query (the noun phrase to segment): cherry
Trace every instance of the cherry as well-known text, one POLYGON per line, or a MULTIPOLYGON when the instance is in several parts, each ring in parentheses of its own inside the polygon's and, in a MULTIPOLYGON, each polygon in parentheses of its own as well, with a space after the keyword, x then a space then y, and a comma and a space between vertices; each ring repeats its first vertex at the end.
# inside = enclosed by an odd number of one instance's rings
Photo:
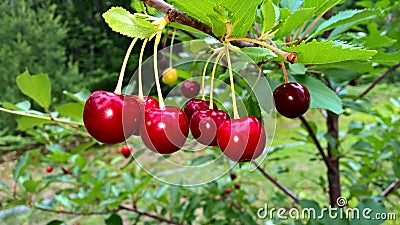
POLYGON ((222 123, 219 127, 217 131, 217 141, 219 146, 225 155, 232 160, 238 162, 244 162, 249 161, 256 158, 260 156, 263 151, 266 141, 266 135, 261 122, 256 117, 252 116, 246 116, 240 119, 234 119, 228 120, 222 123))
POLYGON ((46 172, 51 173, 53 171, 53 167, 51 166, 47 166, 46 168, 46 172))
POLYGON ((225 194, 228 195, 230 194, 232 190, 230 188, 226 188, 224 191, 225 194))
POLYGON ((230 119, 229 115, 225 112, 221 110, 201 109, 193 113, 190 123, 190 129, 193 136, 199 143, 210 146, 217 146, 217 138, 216 136, 218 127, 224 122, 229 119, 230 119))
POLYGON ((273 93, 275 106, 278 112, 284 116, 288 118, 295 118, 300 116, 305 113, 308 109, 310 105, 310 96, 309 92, 305 86, 299 83, 293 82, 289 82, 291 83, 286 83, 281 85, 275 89, 273 93))
POLYGON ((131 151, 129 147, 130 146, 125 145, 123 146, 118 150, 120 154, 121 153, 125 158, 127 158, 131 155, 131 151))
POLYGON ((90 135, 100 142, 107 144, 116 144, 124 141, 136 131, 139 127, 140 110, 137 101, 131 96, 119 95, 114 93, 103 91, 95 91, 90 95, 85 104, 83 115, 84 124, 90 135))
POLYGON ((162 76, 162 80, 165 84, 169 85, 173 85, 177 82, 178 78, 178 74, 176 69, 174 68, 167 68, 167 69, 163 71, 162 76))
MULTIPOLYGON (((184 107, 184 111, 186 115, 190 122, 192 115, 193 115, 195 111, 197 111, 201 109, 208 109, 209 107, 210 102, 204 100, 192 98, 186 103, 184 107)), ((218 109, 218 108, 215 103, 213 103, 213 107, 214 109, 218 109)))
POLYGON ((240 190, 240 184, 239 183, 235 183, 234 186, 234 188, 238 190, 239 188, 240 190))
MULTIPOLYGON (((139 104, 141 116, 141 120, 142 119, 145 111, 145 109, 155 108, 159 108, 159 102, 154 98, 150 96, 143 96, 144 100, 140 101, 139 98, 139 96, 135 95, 136 96, 132 96, 136 99, 139 104)), ((136 129, 133 134, 137 136, 140 136, 140 129, 136 129)))
POLYGON ((186 80, 188 81, 184 81, 181 86, 181 91, 183 95, 187 98, 192 98, 198 95, 200 90, 200 84, 196 81, 190 81, 186 80))
POLYGON ((151 150, 158 153, 163 154, 170 154, 177 151, 182 147, 185 142, 189 132, 189 123, 187 118, 183 111, 176 107, 168 106, 163 109, 157 108, 145 109, 144 120, 140 127, 140 132, 143 143, 151 150))
POLYGON ((235 180, 237 177, 238 176, 234 173, 231 173, 230 176, 231 180, 235 180))

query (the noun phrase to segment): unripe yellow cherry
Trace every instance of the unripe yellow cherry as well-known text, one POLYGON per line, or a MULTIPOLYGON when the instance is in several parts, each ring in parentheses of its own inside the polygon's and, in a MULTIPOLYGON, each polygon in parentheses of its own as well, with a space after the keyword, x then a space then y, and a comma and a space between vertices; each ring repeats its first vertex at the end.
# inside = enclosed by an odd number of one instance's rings
POLYGON ((162 79, 163 83, 167 84, 168 85, 173 85, 177 82, 178 78, 178 74, 176 69, 174 68, 167 68, 162 74, 162 79))

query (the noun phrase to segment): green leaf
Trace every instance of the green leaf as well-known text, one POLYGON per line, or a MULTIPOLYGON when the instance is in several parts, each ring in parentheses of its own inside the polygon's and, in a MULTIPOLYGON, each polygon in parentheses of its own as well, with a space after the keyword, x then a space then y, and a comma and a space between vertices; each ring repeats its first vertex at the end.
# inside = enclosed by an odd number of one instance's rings
POLYGON ((36 118, 34 118, 26 116, 21 116, 17 118, 16 119, 18 125, 17 126, 18 131, 19 130, 24 131, 32 127, 37 126, 42 127, 44 124, 49 123, 53 123, 55 122, 46 119, 36 118))
POLYGON ((384 64, 389 65, 397 64, 399 62, 400 56, 400 51, 395 52, 391 53, 385 53, 381 51, 380 51, 375 55, 373 56, 372 61, 384 64))
POLYGON ((273 27, 276 21, 276 16, 275 7, 272 1, 270 0, 264 0, 264 1, 260 7, 260 9, 262 16, 262 25, 261 23, 262 29, 262 33, 272 30, 273 27))
POLYGON ((137 12, 144 12, 146 11, 146 7, 142 1, 138 0, 132 0, 131 3, 131 7, 137 12))
POLYGON ((304 0, 304 4, 303 7, 306 8, 310 8, 314 7, 316 8, 315 13, 315 15, 319 15, 326 12, 328 10, 336 5, 341 4, 345 1, 343 0, 304 0))
POLYGON ((321 64, 338 62, 352 60, 368 60, 378 52, 374 50, 368 50, 357 47, 349 46, 342 43, 336 43, 333 41, 325 42, 327 41, 321 41, 313 40, 312 42, 304 43, 304 42, 299 45, 288 48, 284 48, 285 51, 291 52, 295 52, 298 54, 298 58, 297 63, 310 64, 321 64))
POLYGON ((89 90, 85 89, 82 90, 76 93, 71 93, 67 91, 63 91, 63 95, 64 94, 73 100, 77 102, 83 103, 84 104, 90 95, 92 93, 89 90))
POLYGON ((316 31, 315 32, 316 35, 320 34, 327 30, 333 29, 333 28, 347 24, 352 24, 352 27, 353 26, 360 23, 368 21, 368 20, 376 18, 381 12, 380 10, 365 9, 363 10, 351 10, 341 11, 336 15, 332 17, 326 21, 320 24, 316 31))
POLYGON ((215 159, 215 156, 213 155, 202 155, 197 157, 192 160, 191 159, 190 165, 193 166, 198 166, 206 164, 206 163, 211 161, 215 159))
POLYGON ((396 177, 400 177, 400 162, 398 161, 392 161, 392 164, 394 165, 392 165, 394 173, 396 176, 396 177))
POLYGON ((286 18, 286 19, 281 26, 281 27, 276 35, 278 37, 283 37, 289 34, 294 30, 299 27, 306 21, 310 19, 314 16, 314 13, 315 9, 313 8, 303 8, 297 10, 286 18))
POLYGON ((273 58, 278 56, 275 53, 268 49, 259 47, 245 47, 240 50, 250 57, 253 61, 257 63, 263 61, 264 59, 268 59, 273 58))
POLYGON ((307 68, 302 64, 294 63, 296 64, 289 64, 289 69, 291 70, 292 74, 300 75, 304 75, 307 71, 307 68))
POLYGON ((16 81, 17 85, 21 91, 22 93, 31 98, 42 107, 45 109, 48 109, 50 105, 51 99, 51 86, 50 81, 47 74, 31 75, 30 75, 29 71, 25 71, 25 72, 17 76, 16 81))
POLYGON ((30 161, 31 157, 32 151, 27 151, 29 152, 25 152, 22 156, 21 155, 18 159, 17 163, 14 168, 13 171, 13 178, 15 182, 17 182, 19 178, 25 170, 27 167, 30 161))
POLYGON ((6 194, 10 197, 12 196, 12 193, 7 185, 0 181, 0 191, 6 194))
POLYGON ((360 74, 354 71, 344 69, 336 68, 329 68, 331 69, 326 69, 321 71, 325 74, 325 76, 336 83, 342 83, 344 82, 353 80, 353 79, 358 77, 362 74, 360 74))
POLYGON ((110 215, 105 221, 106 225, 123 225, 122 219, 118 214, 114 213, 110 215))
POLYGON ((218 5, 214 7, 212 13, 208 14, 209 19, 210 18, 212 25, 212 29, 213 33, 217 36, 223 36, 226 32, 226 28, 225 24, 230 21, 229 16, 229 12, 222 6, 218 5))
POLYGON ((89 141, 91 142, 84 143, 77 146, 71 149, 70 152, 73 154, 77 154, 88 149, 93 146, 98 142, 94 141, 89 141))
POLYGON ((65 116, 78 119, 82 119, 84 104, 80 103, 67 103, 63 105, 62 106, 56 107, 56 111, 60 113, 61 116, 65 116))
MULTIPOLYGON (((205 0, 201 1, 195 0, 190 0, 182 1, 174 0, 172 3, 176 8, 182 11, 192 17, 210 26, 214 30, 216 26, 220 27, 220 25, 225 23, 224 19, 219 18, 217 22, 212 20, 219 17, 214 15, 214 7, 218 6, 222 6, 229 14, 229 18, 232 23, 232 25, 237 24, 233 29, 232 36, 239 37, 244 37, 247 33, 252 25, 255 19, 257 7, 261 4, 262 0, 245 1, 237 0, 205 0)), ((221 34, 221 29, 217 28, 218 34, 221 34)))
POLYGON ((87 159, 77 154, 76 155, 72 155, 70 159, 72 163, 80 168, 81 171, 85 166, 87 163, 87 159))
POLYGON ((292 76, 294 80, 305 85, 310 93, 311 99, 310 108, 314 108, 325 109, 329 110, 337 114, 343 113, 343 108, 341 99, 337 95, 336 93, 319 80, 315 78, 308 76, 304 76, 298 75, 300 76, 292 76))
POLYGON ((54 220, 49 222, 45 225, 60 225, 64 224, 64 222, 59 220, 54 220))
POLYGON ((26 191, 33 193, 35 193, 41 181, 25 180, 27 181, 24 181, 23 185, 26 191))
POLYGON ((378 225, 384 223, 384 219, 377 219, 383 217, 377 217, 377 214, 384 215, 388 213, 387 209, 385 208, 383 204, 371 198, 368 198, 361 201, 357 207, 358 211, 359 210, 360 214, 365 214, 357 218, 352 218, 352 220, 350 220, 350 225, 360 225, 358 224, 367 225, 378 225))
POLYGON ((2 102, 2 106, 7 109, 14 110, 19 110, 28 111, 31 107, 31 103, 28 101, 23 101, 16 104, 14 104, 7 102, 2 102))
POLYGON ((133 38, 141 38, 141 39, 149 37, 153 34, 157 32, 156 27, 151 23, 143 19, 136 17, 122 7, 113 7, 103 14, 103 17, 112 30, 126 36, 133 38))

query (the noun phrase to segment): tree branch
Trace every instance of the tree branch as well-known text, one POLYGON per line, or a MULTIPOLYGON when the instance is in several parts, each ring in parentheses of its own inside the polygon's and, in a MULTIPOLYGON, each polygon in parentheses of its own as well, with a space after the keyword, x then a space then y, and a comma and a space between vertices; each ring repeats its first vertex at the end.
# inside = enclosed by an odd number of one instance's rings
POLYGON ((323 161, 325 162, 326 166, 333 170, 335 170, 331 165, 328 160, 326 155, 320 143, 310 125, 306 119, 302 116, 298 117, 306 128, 313 141, 319 152, 322 157, 323 161))
POLYGON ((381 80, 394 71, 398 68, 400 67, 400 63, 397 64, 391 67, 385 72, 379 76, 379 77, 375 79, 371 85, 363 92, 357 97, 362 98, 373 89, 375 85, 381 81, 381 80))
MULTIPOLYGON (((142 2, 151 7, 156 9, 161 12, 165 13, 166 19, 169 22, 175 22, 180 24, 189 26, 205 33, 215 38, 220 39, 220 37, 215 36, 212 31, 211 27, 185 14, 166 2, 162 0, 141 0, 142 2)), ((231 43, 236 46, 241 47, 253 47, 256 45, 255 44, 247 42, 241 41, 232 41, 231 43)))
POLYGON ((201 31, 211 36, 215 37, 215 36, 212 32, 212 28, 205 24, 200 22, 193 18, 178 10, 171 5, 166 2, 162 0, 140 0, 147 5, 156 9, 161 12, 165 13, 167 21, 172 22, 174 22, 189 26, 201 31))
POLYGON ((388 186, 381 194, 382 197, 384 197, 388 196, 391 192, 395 190, 395 189, 400 187, 400 179, 397 178, 397 179, 388 186))
POLYGON ((269 180, 276 186, 297 203, 299 202, 299 200, 297 196, 290 190, 275 179, 262 168, 257 163, 253 161, 253 163, 256 167, 263 175, 265 177, 269 180))
POLYGON ((179 223, 159 216, 148 212, 142 211, 136 208, 131 208, 126 206, 121 205, 116 209, 91 212, 75 212, 63 210, 56 210, 45 208, 40 207, 38 206, 34 206, 34 208, 43 211, 61 214, 70 215, 84 216, 97 215, 103 215, 111 213, 115 213, 122 210, 125 210, 137 213, 140 216, 146 216, 157 220, 161 222, 163 222, 174 225, 184 225, 181 223, 179 223))
POLYGON ((139 210, 136 208, 135 207, 131 208, 126 206, 120 205, 118 209, 123 210, 131 211, 136 213, 140 215, 146 216, 157 220, 161 222, 164 222, 169 224, 178 225, 182 225, 184 224, 180 223, 164 218, 157 215, 153 214, 143 211, 139 210))

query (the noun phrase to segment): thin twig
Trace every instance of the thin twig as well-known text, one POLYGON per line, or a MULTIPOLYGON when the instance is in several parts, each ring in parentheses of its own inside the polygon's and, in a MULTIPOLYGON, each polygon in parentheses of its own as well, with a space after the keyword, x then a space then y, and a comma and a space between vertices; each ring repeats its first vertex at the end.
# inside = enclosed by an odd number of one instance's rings
POLYGON ((66 120, 55 118, 51 118, 47 116, 43 116, 34 114, 28 112, 18 111, 11 110, 0 107, 0 111, 12 114, 24 116, 40 119, 46 120, 50 122, 54 122, 67 124, 71 126, 78 127, 83 126, 83 123, 66 120))
POLYGON ((148 212, 142 211, 136 208, 131 208, 126 206, 120 205, 118 209, 123 210, 131 211, 136 213, 140 215, 146 216, 157 220, 161 222, 164 222, 169 224, 178 225, 183 225, 183 223, 176 222, 169 219, 167 219, 163 217, 157 216, 159 215, 152 214, 148 212))
POLYGON ((382 197, 384 197, 388 196, 391 192, 395 190, 395 189, 400 187, 400 179, 397 178, 397 179, 388 186, 381 194, 382 197))
POLYGON ((330 169, 335 171, 336 169, 332 167, 328 160, 320 143, 310 125, 306 119, 302 116, 298 117, 306 128, 313 141, 317 148, 321 156, 327 167, 331 168, 330 169))
POLYGON ((286 187, 284 186, 270 175, 254 161, 253 162, 253 163, 256 167, 263 175, 264 176, 287 195, 291 198, 297 203, 299 202, 299 200, 297 196, 290 190, 286 187))
POLYGON ((391 67, 385 72, 379 76, 379 77, 375 79, 371 85, 363 92, 357 97, 362 98, 374 88, 376 84, 380 82, 381 80, 394 71, 398 68, 400 67, 400 63, 397 64, 391 67))
POLYGON ((115 213, 119 211, 124 210, 134 212, 138 214, 140 216, 146 216, 157 220, 161 222, 163 222, 174 225, 184 225, 181 223, 179 223, 163 217, 158 216, 158 215, 143 211, 140 210, 136 208, 131 208, 126 206, 120 205, 119 206, 119 207, 115 209, 109 210, 100 211, 88 212, 75 212, 63 210, 56 210, 45 208, 40 207, 38 206, 34 206, 36 210, 37 209, 43 211, 55 213, 59 214, 72 215, 82 216, 99 215, 103 215, 111 213, 115 213))
POLYGON ((50 212, 60 214, 71 215, 82 216, 99 215, 103 215, 114 212, 118 212, 119 210, 120 209, 108 210, 103 211, 85 212, 75 212, 63 210, 56 210, 45 208, 43 208, 38 206, 34 206, 34 208, 43 211, 50 212))

